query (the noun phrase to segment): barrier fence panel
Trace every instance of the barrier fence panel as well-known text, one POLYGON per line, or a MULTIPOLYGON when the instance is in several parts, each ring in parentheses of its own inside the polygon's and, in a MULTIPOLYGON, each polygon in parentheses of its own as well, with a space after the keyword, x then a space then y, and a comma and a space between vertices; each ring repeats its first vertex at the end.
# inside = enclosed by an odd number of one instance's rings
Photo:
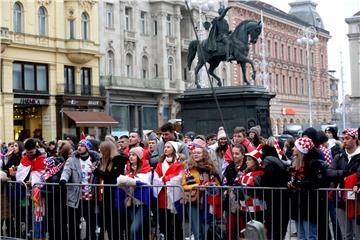
POLYGON ((29 221, 31 217, 28 213, 29 209, 28 193, 28 188, 26 184, 22 182, 7 181, 5 182, 0 182, 0 217, 1 221, 0 228, 0 238, 27 239, 31 235, 29 227, 29 221))
POLYGON ((357 195, 350 189, 321 189, 307 190, 280 188, 263 188, 212 186, 194 187, 185 192, 181 186, 156 186, 150 185, 134 186, 64 184, 34 184, 31 189, 24 183, 8 181, 0 184, 1 198, 1 231, 0 238, 39 239, 186 239, 214 240, 223 239, 253 239, 256 234, 268 239, 360 239, 360 206, 357 195))

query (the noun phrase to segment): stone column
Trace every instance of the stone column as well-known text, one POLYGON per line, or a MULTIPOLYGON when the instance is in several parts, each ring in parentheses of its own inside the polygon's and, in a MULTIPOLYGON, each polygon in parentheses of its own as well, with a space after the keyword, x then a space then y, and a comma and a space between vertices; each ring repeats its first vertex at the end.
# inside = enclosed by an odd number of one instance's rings
MULTIPOLYGON (((53 140, 56 138, 56 127, 55 129, 57 119, 56 118, 56 100, 54 96, 49 97, 49 106, 47 107, 42 107, 42 134, 44 139, 48 141, 53 140)), ((62 121, 59 118, 58 121, 62 121)))

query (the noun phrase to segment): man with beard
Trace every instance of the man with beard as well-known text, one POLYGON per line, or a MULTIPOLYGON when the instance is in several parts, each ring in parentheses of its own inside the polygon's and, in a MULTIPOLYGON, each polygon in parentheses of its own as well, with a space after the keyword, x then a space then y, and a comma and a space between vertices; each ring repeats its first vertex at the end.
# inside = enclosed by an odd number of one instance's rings
POLYGON ((228 165, 228 162, 224 161, 224 157, 227 149, 228 149, 227 136, 223 127, 219 127, 218 133, 217 136, 217 143, 213 144, 214 145, 209 146, 209 152, 212 160, 216 161, 217 163, 218 169, 218 173, 221 180, 222 176, 225 170, 228 165))
POLYGON ((336 155, 328 169, 327 174, 331 179, 333 186, 341 188, 349 188, 353 191, 342 192, 342 196, 335 198, 339 201, 336 205, 336 216, 340 226, 343 239, 360 239, 360 226, 358 223, 359 215, 355 213, 354 209, 359 209, 359 202, 354 200, 356 193, 359 193, 360 179, 360 148, 358 145, 358 130, 351 128, 347 128, 342 133, 343 147, 344 149, 337 155, 336 155), (354 207, 354 203, 358 205, 354 207))

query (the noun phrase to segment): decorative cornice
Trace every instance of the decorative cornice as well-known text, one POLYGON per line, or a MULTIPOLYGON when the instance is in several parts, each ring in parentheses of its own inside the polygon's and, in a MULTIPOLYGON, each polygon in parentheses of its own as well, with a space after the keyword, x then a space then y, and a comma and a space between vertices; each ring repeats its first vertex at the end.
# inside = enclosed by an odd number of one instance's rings
POLYGON ((93 6, 97 3, 96 2, 95 0, 79 0, 80 2, 80 6, 84 9, 89 11, 92 10, 93 6))

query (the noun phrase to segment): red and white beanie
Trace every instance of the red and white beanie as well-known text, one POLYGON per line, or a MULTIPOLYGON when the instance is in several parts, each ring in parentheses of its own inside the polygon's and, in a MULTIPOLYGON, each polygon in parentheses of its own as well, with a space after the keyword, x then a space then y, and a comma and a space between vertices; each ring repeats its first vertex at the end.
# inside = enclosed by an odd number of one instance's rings
POLYGON ((344 136, 346 134, 356 139, 358 139, 358 130, 353 128, 347 128, 342 132, 344 136))
POLYGON ((296 147, 301 153, 306 154, 314 147, 313 141, 309 138, 301 137, 295 141, 295 145, 296 147))
POLYGON ((259 144, 258 147, 251 152, 250 153, 246 153, 245 156, 248 156, 254 158, 260 165, 262 161, 261 156, 262 152, 261 151, 264 145, 263 144, 259 144))

